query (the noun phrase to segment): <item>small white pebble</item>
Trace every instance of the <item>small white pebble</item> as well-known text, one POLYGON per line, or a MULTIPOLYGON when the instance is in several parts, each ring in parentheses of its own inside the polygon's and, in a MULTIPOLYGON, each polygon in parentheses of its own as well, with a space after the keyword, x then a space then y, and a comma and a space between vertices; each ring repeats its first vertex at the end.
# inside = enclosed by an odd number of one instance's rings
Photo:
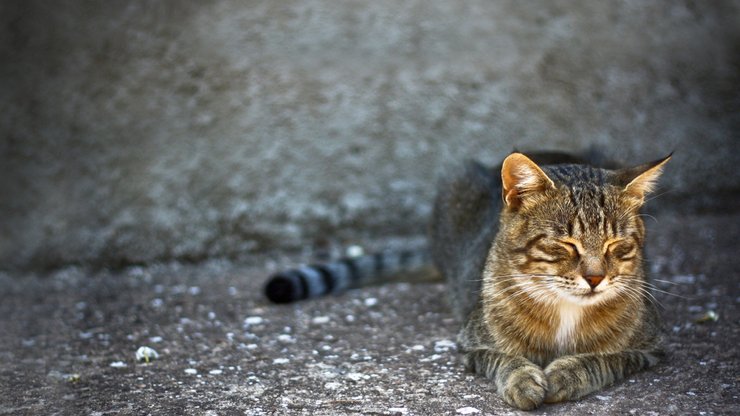
POLYGON ((163 338, 160 336, 153 336, 155 337, 150 337, 149 339, 151 343, 159 343, 163 341, 163 338))
POLYGON ((256 344, 250 344, 246 345, 246 347, 249 351, 250 350, 257 349, 258 347, 258 345, 256 344))
POLYGON ((199 372, 196 369, 192 368, 188 368, 184 370, 185 373, 189 375, 195 375, 199 372))
POLYGON ((599 400, 603 401, 607 401, 611 398, 607 396, 598 395, 594 396, 599 400))
POLYGON ((285 358, 278 358, 273 360, 273 364, 282 365, 280 364, 285 364, 289 362, 289 359, 285 358))
POLYGON ((346 315, 345 320, 350 323, 355 321, 355 317, 354 316, 350 314, 351 315, 346 315))
POLYGON ((287 334, 282 334, 277 337, 278 341, 282 343, 295 343, 296 341, 293 337, 287 334))
POLYGON ((335 390, 340 388, 341 387, 341 383, 335 382, 328 382, 323 386, 328 390, 335 390))
POLYGON ((355 245, 353 245, 346 248, 346 255, 349 257, 358 257, 363 255, 364 254, 364 250, 361 246, 355 245))
POLYGON ((159 358, 159 354, 153 349, 147 346, 142 346, 138 348, 135 354, 137 361, 143 361, 148 362, 159 358))
POLYGON ((426 348, 422 345, 415 345, 411 347, 411 350, 416 351, 422 351, 426 348))
POLYGON ((330 320, 331 319, 327 316, 320 316, 312 318, 312 322, 314 324, 324 324, 329 322, 330 320))
POLYGON ((211 375, 220 375, 224 372, 220 369, 212 369, 214 370, 210 370, 209 373, 211 375))
POLYGON ((195 286, 188 288, 189 295, 190 294, 194 296, 200 294, 201 290, 199 287, 195 286))
POLYGON ((122 368, 127 367, 127 364, 121 361, 115 361, 110 364, 110 367, 118 368, 122 368))
POLYGON ((372 298, 366 298, 364 301, 365 306, 371 307, 372 306, 376 305, 378 302, 377 298, 372 298))
POLYGON ((150 303, 150 305, 154 308, 159 308, 163 306, 164 305, 164 301, 163 300, 159 298, 154 298, 150 303))
POLYGON ((233 286, 228 288, 228 294, 231 296, 236 296, 238 293, 237 289, 233 286))
POLYGON ((408 411, 408 409, 403 407, 393 407, 388 409, 388 411, 392 413, 397 413, 406 414, 408 411))
POLYGON ((472 407, 464 407, 456 410, 456 414, 457 413, 465 415, 477 413, 481 412, 477 409, 472 407))
POLYGON ((349 372, 351 373, 347 373, 346 376, 347 378, 353 381, 360 381, 360 380, 369 378, 369 376, 360 373, 354 372, 349 372))
POLYGON ((434 349, 435 352, 443 352, 451 350, 456 348, 456 343, 450 340, 444 339, 443 340, 437 341, 435 342, 434 349))
POLYGON ((262 317, 258 316, 250 316, 245 319, 244 322, 245 325, 255 325, 262 324, 264 320, 263 319, 262 317))
POLYGON ((209 311, 207 315, 209 320, 213 320, 217 317, 216 316, 215 312, 211 311, 209 311))

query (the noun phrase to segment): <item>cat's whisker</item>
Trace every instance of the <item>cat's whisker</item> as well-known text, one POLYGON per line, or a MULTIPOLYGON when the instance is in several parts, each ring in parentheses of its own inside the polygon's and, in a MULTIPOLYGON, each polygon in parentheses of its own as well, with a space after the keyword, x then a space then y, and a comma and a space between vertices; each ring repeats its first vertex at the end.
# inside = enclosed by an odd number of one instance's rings
POLYGON ((488 279, 492 279, 497 282, 505 281, 507 279, 501 279, 504 278, 519 279, 523 279, 535 277, 552 277, 557 275, 543 274, 537 274, 526 273, 522 274, 500 275, 495 275, 491 276, 483 277, 479 279, 474 279, 468 280, 472 282, 484 281, 488 279))
POLYGON ((670 296, 674 296, 675 297, 686 300, 691 300, 694 298, 693 297, 681 295, 674 293, 658 289, 654 287, 649 288, 653 291, 670 296))
POLYGON ((619 295, 623 295, 627 297, 631 300, 635 302, 641 302, 642 298, 641 294, 628 286, 624 285, 615 285, 615 290, 619 295))
POLYGON ((624 294, 628 293, 632 296, 630 298, 638 302, 645 298, 664 309, 666 309, 661 302, 649 291, 639 286, 635 287, 622 283, 619 289, 623 291, 624 294))
POLYGON ((640 218, 648 218, 652 219, 656 223, 658 223, 658 219, 653 216, 648 214, 641 213, 639 214, 634 214, 630 216, 629 215, 629 219, 640 218))
POLYGON ((511 285, 506 289, 514 289, 512 292, 505 293, 507 300, 519 301, 522 302, 526 300, 521 297, 526 297, 539 303, 553 303, 554 299, 553 294, 540 287, 530 285, 526 282, 519 282, 511 285))
POLYGON ((652 279, 652 280, 657 282, 669 284, 674 285, 688 285, 688 283, 681 282, 677 282, 661 279, 652 279))
POLYGON ((658 219, 651 215, 647 214, 640 214, 636 215, 639 217, 643 217, 652 219, 655 223, 657 223, 659 222, 658 219))
POLYGON ((652 303, 662 306, 659 301, 652 296, 648 293, 645 293, 627 285, 621 285, 615 289, 619 294, 628 297, 632 302, 642 303, 646 299, 652 303))
POLYGON ((636 292, 641 293, 658 304, 662 307, 662 303, 658 300, 653 291, 647 288, 639 286, 633 288, 636 292))
POLYGON ((639 283, 636 287, 631 283, 635 282, 646 283, 642 280, 627 281, 623 279, 626 277, 636 277, 633 275, 617 275, 612 278, 612 282, 619 288, 626 291, 631 291, 645 296, 652 301, 663 308, 663 306, 657 299, 652 292, 645 287, 639 283))
POLYGON ((658 288, 653 284, 647 281, 640 281, 640 282, 644 287, 648 288, 653 291, 664 294, 677 297, 683 299, 689 300, 693 298, 662 290, 658 288))
POLYGON ((649 202, 658 198, 671 192, 670 190, 666 190, 666 191, 656 194, 645 200, 645 203, 649 202))

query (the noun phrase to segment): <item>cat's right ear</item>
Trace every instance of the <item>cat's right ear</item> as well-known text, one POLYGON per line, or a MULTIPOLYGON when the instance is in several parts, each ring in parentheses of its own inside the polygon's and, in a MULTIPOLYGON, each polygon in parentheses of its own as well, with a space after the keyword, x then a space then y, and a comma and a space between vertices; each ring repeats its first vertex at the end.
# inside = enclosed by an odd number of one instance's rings
POLYGON ((647 194, 653 191, 665 165, 672 157, 672 152, 667 157, 642 165, 633 168, 623 169, 617 172, 617 183, 623 187, 623 193, 637 201, 639 205, 642 205, 647 194))
POLYGON ((521 153, 512 153, 503 161, 502 170, 503 199, 508 207, 515 209, 529 202, 535 196, 546 190, 555 188, 554 182, 543 172, 541 168, 530 159, 521 153))

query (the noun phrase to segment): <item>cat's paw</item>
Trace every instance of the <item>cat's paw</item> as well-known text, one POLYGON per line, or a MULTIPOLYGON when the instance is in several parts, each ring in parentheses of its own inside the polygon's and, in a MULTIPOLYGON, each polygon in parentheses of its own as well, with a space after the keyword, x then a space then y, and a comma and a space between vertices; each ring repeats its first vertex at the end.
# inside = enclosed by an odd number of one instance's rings
POLYGON ((504 400, 510 405, 523 410, 531 410, 541 405, 545 397, 547 389, 547 379, 542 369, 533 365, 525 365, 514 370, 507 380, 505 385, 502 390, 501 394, 504 400))
POLYGON ((559 359, 552 362, 544 371, 547 381, 548 388, 546 396, 544 400, 547 404, 576 399, 584 395, 582 385, 585 381, 583 375, 583 368, 576 362, 571 359, 559 359))

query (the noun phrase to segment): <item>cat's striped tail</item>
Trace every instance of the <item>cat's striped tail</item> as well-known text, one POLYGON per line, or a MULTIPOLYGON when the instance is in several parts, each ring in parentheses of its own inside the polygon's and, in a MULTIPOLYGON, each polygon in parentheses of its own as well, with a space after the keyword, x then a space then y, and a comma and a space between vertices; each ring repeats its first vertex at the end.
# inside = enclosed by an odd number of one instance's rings
POLYGON ((300 267, 277 273, 271 276, 265 287, 265 294, 273 303, 286 303, 343 292, 349 289, 390 282, 409 282, 438 281, 441 277, 431 264, 429 253, 425 248, 416 250, 384 251, 373 254, 347 257, 331 262, 300 267))

